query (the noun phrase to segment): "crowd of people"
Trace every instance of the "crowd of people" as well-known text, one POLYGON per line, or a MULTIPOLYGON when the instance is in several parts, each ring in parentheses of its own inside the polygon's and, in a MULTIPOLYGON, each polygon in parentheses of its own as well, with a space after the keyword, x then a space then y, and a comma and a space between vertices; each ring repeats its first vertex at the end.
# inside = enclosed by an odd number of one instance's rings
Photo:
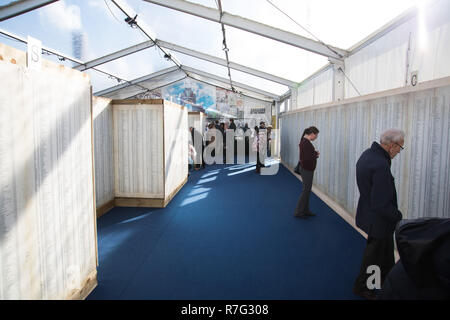
POLYGON ((260 121, 260 124, 251 129, 246 122, 243 126, 237 126, 233 118, 226 122, 220 122, 217 120, 212 121, 207 124, 203 133, 191 126, 189 129, 190 133, 189 138, 189 151, 188 155, 189 165, 189 170, 198 170, 215 161, 217 163, 228 163, 233 162, 237 151, 237 138, 241 139, 245 146, 245 156, 249 156, 250 146, 257 156, 256 172, 260 174, 260 168, 265 166, 264 163, 266 155, 271 156, 271 125, 267 126, 264 121, 260 121), (213 161, 206 160, 210 155, 213 161))

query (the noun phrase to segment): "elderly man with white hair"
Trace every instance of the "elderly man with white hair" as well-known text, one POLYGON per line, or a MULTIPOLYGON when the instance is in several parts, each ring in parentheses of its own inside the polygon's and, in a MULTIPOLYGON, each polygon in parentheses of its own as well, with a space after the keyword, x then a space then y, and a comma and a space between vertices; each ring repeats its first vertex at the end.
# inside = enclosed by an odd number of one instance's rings
POLYGON ((381 285, 386 276, 395 264, 394 253, 394 243, 393 236, 396 225, 402 218, 402 214, 398 209, 396 189, 391 171, 391 160, 404 149, 404 141, 405 135, 402 130, 390 129, 381 134, 380 143, 373 142, 371 147, 363 152, 356 164, 356 178, 360 196, 358 203, 356 217, 356 225, 365 232, 368 236, 360 271, 353 288, 354 293, 367 299, 372 299, 376 298, 375 290, 380 288, 369 287, 367 281, 373 267, 379 268, 381 285))

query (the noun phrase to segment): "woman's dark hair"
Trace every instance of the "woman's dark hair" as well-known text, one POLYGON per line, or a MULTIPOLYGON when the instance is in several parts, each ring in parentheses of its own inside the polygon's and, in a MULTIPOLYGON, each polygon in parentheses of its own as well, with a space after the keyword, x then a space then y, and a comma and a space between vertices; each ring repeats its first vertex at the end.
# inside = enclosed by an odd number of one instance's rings
POLYGON ((260 127, 256 126, 254 128, 257 133, 259 133, 259 128, 260 127))
POLYGON ((315 126, 311 126, 311 127, 305 129, 301 137, 302 138, 306 135, 313 134, 311 133, 318 134, 319 132, 319 131, 315 126))

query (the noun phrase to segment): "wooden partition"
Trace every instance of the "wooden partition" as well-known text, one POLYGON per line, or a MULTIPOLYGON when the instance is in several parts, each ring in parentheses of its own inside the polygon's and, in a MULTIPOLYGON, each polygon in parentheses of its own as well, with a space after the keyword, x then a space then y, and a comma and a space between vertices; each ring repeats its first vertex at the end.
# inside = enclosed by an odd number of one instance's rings
POLYGON ((191 111, 189 112, 188 113, 188 127, 193 127, 199 132, 203 134, 205 132, 206 120, 206 114, 202 112, 196 111, 191 111))
POLYGON ((97 284, 97 256, 92 137, 93 130, 90 79, 86 74, 43 60, 41 70, 32 70, 26 67, 26 53, 0 44, 0 247, 0 300, 13 299, 84 299, 97 284))
POLYGON ((165 100, 113 100, 114 154, 115 180, 115 206, 165 207, 173 197, 187 181, 188 171, 187 161, 188 157, 188 129, 187 108, 165 100))
POLYGON ((96 198, 97 218, 114 207, 114 200, 115 196, 114 187, 115 183, 114 178, 113 123, 112 99, 93 96, 94 135, 95 169, 96 193, 96 198))

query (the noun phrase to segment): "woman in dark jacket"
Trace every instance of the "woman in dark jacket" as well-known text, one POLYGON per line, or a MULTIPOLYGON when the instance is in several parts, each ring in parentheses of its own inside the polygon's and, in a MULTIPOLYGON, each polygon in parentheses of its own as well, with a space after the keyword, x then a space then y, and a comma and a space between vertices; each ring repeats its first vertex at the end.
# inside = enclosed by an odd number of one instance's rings
POLYGON ((317 139, 319 131, 316 127, 312 126, 304 130, 299 146, 300 152, 299 160, 300 164, 300 174, 302 178, 303 189, 297 204, 294 215, 296 217, 303 218, 316 215, 309 210, 309 199, 311 191, 314 172, 319 154, 315 149, 311 142, 317 139))

